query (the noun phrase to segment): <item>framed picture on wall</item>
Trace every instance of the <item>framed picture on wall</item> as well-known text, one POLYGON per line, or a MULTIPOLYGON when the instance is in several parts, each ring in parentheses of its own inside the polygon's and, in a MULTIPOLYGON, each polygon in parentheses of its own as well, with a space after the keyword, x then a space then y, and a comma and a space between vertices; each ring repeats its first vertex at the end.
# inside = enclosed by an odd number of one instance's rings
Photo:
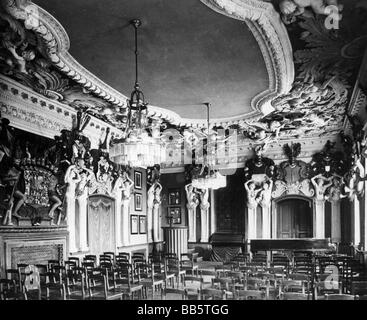
POLYGON ((138 219, 138 215, 132 215, 130 216, 131 222, 131 234, 138 234, 139 223, 138 219))
POLYGON ((142 173, 138 171, 134 171, 134 183, 135 189, 142 189, 142 173))
POLYGON ((181 207, 169 207, 168 210, 167 221, 169 224, 171 219, 172 220, 172 224, 180 224, 181 222, 181 207))
POLYGON ((142 211, 142 194, 138 193, 135 193, 135 199, 134 197, 135 207, 135 211, 142 211))
POLYGON ((168 204, 171 205, 180 205, 181 201, 181 196, 180 189, 169 189, 168 192, 168 204))
POLYGON ((139 234, 146 234, 146 216, 139 216, 139 234))

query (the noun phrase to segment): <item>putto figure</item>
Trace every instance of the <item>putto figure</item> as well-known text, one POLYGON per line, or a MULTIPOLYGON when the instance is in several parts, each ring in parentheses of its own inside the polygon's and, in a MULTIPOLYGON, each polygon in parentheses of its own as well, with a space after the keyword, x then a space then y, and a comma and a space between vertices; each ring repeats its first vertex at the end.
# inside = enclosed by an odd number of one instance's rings
POLYGON ((247 207, 250 209, 254 209, 258 206, 259 200, 258 196, 259 194, 262 190, 261 188, 256 189, 256 186, 254 181, 253 180, 249 180, 244 184, 247 196, 247 207))
POLYGON ((332 178, 326 178, 320 174, 310 179, 315 189, 315 196, 316 200, 322 201, 325 200, 325 195, 326 191, 332 184, 332 182, 330 182, 332 178))

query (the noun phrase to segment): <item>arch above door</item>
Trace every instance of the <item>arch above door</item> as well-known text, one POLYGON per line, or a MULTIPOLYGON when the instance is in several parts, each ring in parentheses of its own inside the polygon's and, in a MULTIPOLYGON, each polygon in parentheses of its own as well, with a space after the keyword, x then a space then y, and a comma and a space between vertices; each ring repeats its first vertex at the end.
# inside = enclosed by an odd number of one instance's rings
POLYGON ((283 197, 273 200, 272 211, 272 238, 276 239, 279 238, 313 238, 313 202, 311 198, 297 195, 283 197))

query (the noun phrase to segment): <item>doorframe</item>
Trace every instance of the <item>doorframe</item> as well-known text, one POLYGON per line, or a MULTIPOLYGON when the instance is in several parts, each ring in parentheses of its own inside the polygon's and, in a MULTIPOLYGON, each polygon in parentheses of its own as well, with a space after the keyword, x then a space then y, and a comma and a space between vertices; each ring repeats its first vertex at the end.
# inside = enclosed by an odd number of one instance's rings
POLYGON ((278 228, 277 224, 278 206, 279 202, 280 202, 288 200, 300 200, 305 201, 309 203, 311 209, 312 219, 312 233, 313 235, 315 217, 314 216, 314 204, 313 199, 302 195, 287 195, 272 200, 272 210, 271 215, 272 223, 271 221, 272 231, 271 233, 272 239, 278 239, 277 234, 278 228))

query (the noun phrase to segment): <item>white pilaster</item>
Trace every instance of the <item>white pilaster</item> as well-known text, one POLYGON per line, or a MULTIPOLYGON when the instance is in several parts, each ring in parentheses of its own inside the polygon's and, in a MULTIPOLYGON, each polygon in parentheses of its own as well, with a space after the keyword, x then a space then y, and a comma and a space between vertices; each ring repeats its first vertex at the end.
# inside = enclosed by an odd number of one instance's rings
POLYGON ((352 206, 352 240, 354 245, 359 245, 361 240, 360 235, 361 235, 360 216, 360 202, 358 199, 358 197, 355 197, 352 206))
POLYGON ((191 242, 196 242, 196 207, 194 208, 188 208, 188 223, 189 233, 189 237, 188 241, 191 242))
POLYGON ((210 189, 210 226, 210 235, 211 235, 216 232, 216 224, 215 207, 215 199, 214 190, 212 189, 210 189))
POLYGON ((129 244, 130 227, 129 222, 129 210, 130 200, 122 200, 122 246, 128 246, 129 244))
POLYGON ((315 209, 314 228, 314 237, 317 239, 324 239, 325 237, 325 201, 315 200, 315 209))
POLYGON ((80 251, 85 252, 89 250, 87 242, 87 233, 88 229, 87 224, 87 195, 83 195, 77 198, 79 210, 79 235, 80 251))
POLYGON ((340 200, 336 201, 332 201, 331 204, 331 238, 332 242, 340 242, 341 240, 341 205, 340 200))
POLYGON ((200 242, 202 242, 207 243, 209 239, 209 208, 200 208, 201 218, 201 238, 200 242))
POLYGON ((270 239, 271 237, 271 218, 270 220, 271 211, 270 206, 266 206, 262 207, 262 238, 265 239, 270 239))
POLYGON ((248 214, 247 225, 247 238, 251 240, 252 239, 256 239, 257 237, 257 218, 256 214, 257 210, 256 208, 248 208, 247 210, 248 214))

